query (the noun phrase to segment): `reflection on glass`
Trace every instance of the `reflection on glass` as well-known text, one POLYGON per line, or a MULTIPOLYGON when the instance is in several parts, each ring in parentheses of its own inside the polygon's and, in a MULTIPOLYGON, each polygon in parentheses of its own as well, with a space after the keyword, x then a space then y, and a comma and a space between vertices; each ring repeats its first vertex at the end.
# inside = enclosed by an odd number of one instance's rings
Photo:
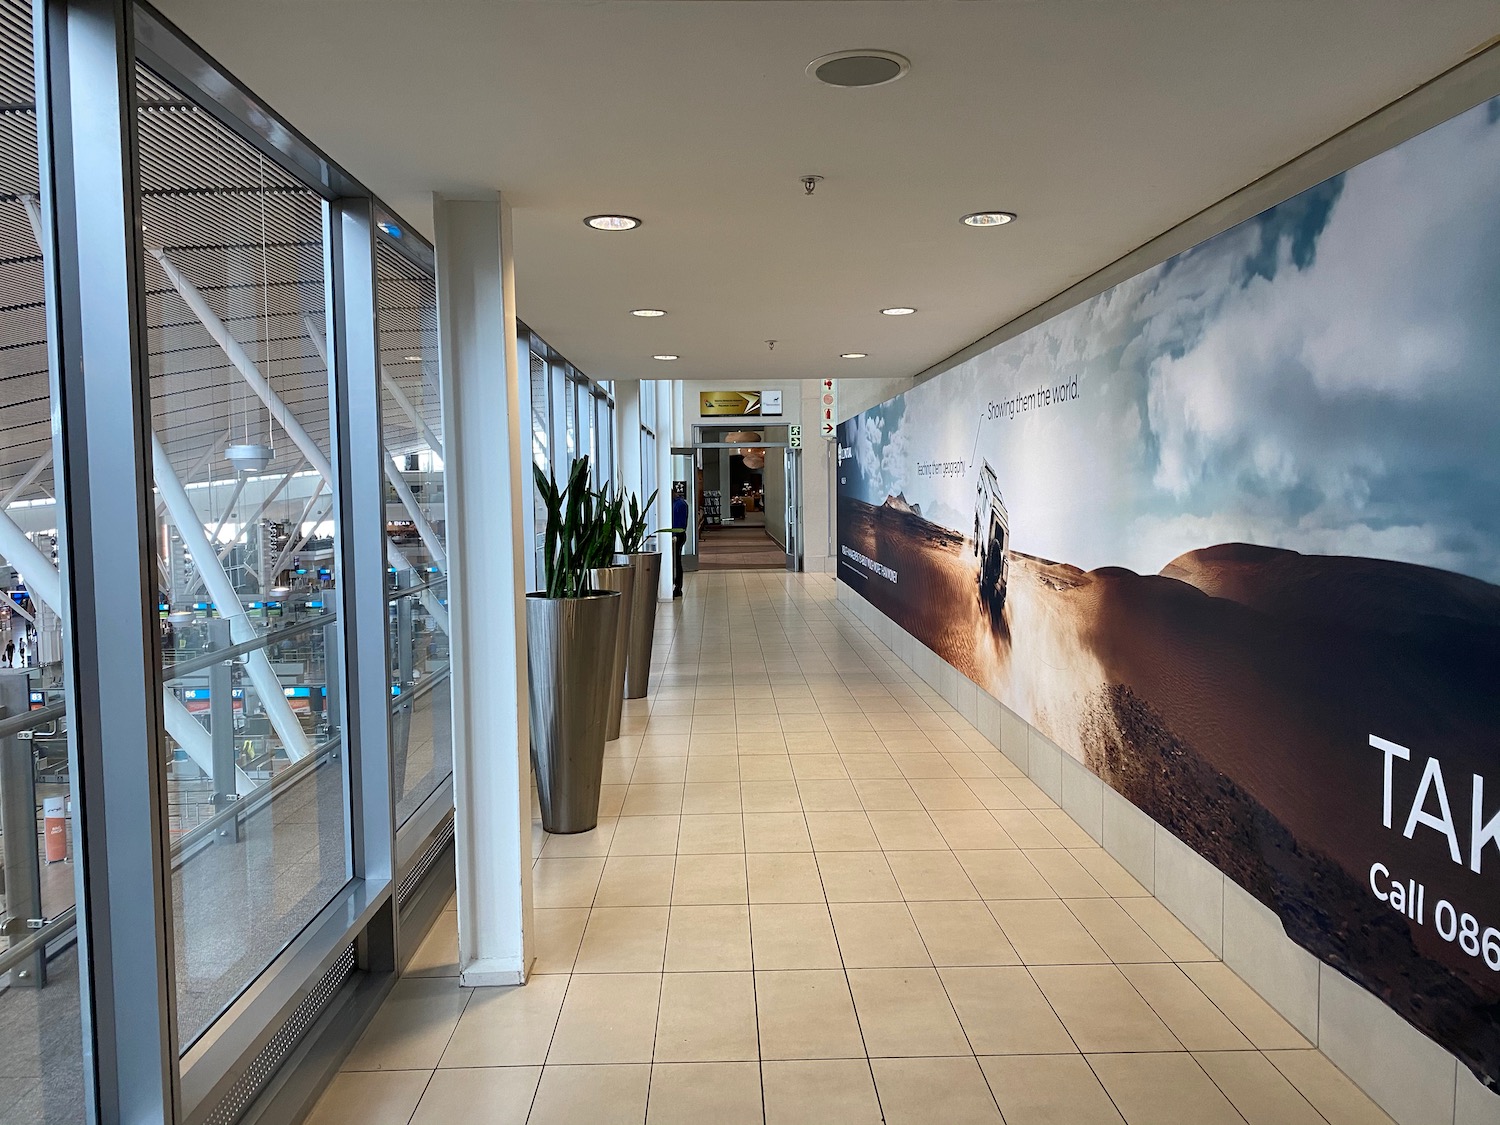
POLYGON ((613 404, 607 393, 607 384, 603 384, 594 397, 595 425, 596 437, 594 449, 597 464, 595 480, 600 488, 614 479, 613 437, 613 404))
POLYGON ((158 506, 159 616, 165 667, 164 724, 173 753, 167 777, 178 1015, 182 1047, 188 1047, 348 881, 348 825, 339 724, 341 709, 335 554, 324 305, 322 203, 314 195, 143 68, 137 73, 152 407, 153 466, 158 506))
MULTIPOLYGON (((643 503, 657 490, 656 436, 657 416, 656 386, 654 381, 646 380, 641 382, 639 390, 641 493, 643 503)), ((658 507, 670 517, 670 503, 658 507)))
POLYGON ((442 408, 439 388, 435 282, 429 271, 382 240, 377 251, 377 316, 384 391, 383 440, 388 465, 387 530, 396 549, 389 567, 388 649, 392 658, 390 732, 398 827, 452 774, 452 756, 447 605, 442 408))
POLYGON ((68 705, 62 675, 60 579, 56 546, 60 511, 54 469, 42 251, 37 239, 40 214, 30 4, 0 2, 0 103, 0 261, 0 382, 5 389, 0 401, 0 873, 0 1121, 75 1123, 83 1117, 82 1042, 76 950, 71 930, 75 892, 71 814, 71 763, 66 740, 68 705))
MULTIPOLYGON (((550 391, 545 360, 533 351, 530 355, 530 390, 533 464, 545 474, 551 470, 550 391)), ((533 548, 536 564, 540 567, 545 528, 546 510, 540 493, 528 482, 532 498, 534 543, 533 548)))

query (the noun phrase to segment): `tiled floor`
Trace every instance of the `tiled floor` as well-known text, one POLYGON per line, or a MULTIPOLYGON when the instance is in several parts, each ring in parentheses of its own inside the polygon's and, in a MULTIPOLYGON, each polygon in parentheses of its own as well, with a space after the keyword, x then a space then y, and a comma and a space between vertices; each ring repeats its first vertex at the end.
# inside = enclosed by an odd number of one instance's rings
POLYGON ((592 834, 536 839, 537 965, 527 987, 469 992, 456 986, 454 916, 445 916, 311 1118, 315 1124, 842 1125, 932 1123, 947 1125, 1388 1125, 1388 1119, 969 725, 836 605, 828 577, 732 573, 691 576, 688 598, 662 610, 651 697, 631 704, 623 738, 609 747, 603 817, 592 834))

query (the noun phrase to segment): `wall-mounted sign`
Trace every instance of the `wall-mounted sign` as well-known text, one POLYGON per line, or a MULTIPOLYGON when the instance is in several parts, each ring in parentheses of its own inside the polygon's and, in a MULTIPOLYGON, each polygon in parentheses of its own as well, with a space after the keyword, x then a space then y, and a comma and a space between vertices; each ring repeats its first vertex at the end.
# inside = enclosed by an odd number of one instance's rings
POLYGON ((835 439, 837 426, 837 399, 836 380, 825 378, 822 382, 820 398, 821 420, 821 433, 824 438, 831 441, 835 439))
POLYGON ((1493 100, 1268 210, 838 426, 838 576, 845 584, 1278 914, 1286 935, 1382 1000, 1491 1084, 1500 1081, 1500 831, 1500 511, 1497 507, 1500 398, 1491 392, 1500 358, 1500 108, 1493 100))
POLYGON ((799 449, 802 447, 802 430, 800 425, 788 425, 788 443, 790 448, 799 449))
POLYGON ((778 389, 757 391, 710 391, 700 392, 700 416, 779 416, 782 412, 782 392, 778 389))

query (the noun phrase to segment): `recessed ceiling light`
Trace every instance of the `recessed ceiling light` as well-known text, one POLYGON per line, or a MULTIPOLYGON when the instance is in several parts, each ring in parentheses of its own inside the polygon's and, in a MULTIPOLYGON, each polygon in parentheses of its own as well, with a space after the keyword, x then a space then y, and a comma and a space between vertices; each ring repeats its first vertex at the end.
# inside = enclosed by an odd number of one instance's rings
POLYGON ((847 359, 856 359, 867 358, 868 353, 854 352, 847 353, 842 353, 840 358, 847 359))
POLYGON ((973 227, 992 227, 1005 225, 1015 220, 1016 216, 1014 213, 1002 211, 982 211, 964 215, 961 220, 966 225, 973 227))
POLYGON ((910 61, 900 54, 882 50, 849 50, 820 56, 807 65, 806 71, 810 76, 828 85, 846 88, 870 87, 890 83, 904 76, 910 68, 910 61))
POLYGON ((631 310, 631 315, 638 317, 649 318, 661 317, 666 315, 666 310, 656 309, 645 308, 631 310))
POLYGON ((409 355, 402 358, 407 362, 421 362, 421 356, 409 355))
POLYGON ((660 361, 676 361, 680 356, 673 354, 660 354, 653 356, 653 359, 660 361))
POLYGON ((583 221, 588 226, 594 229, 606 231, 623 231, 635 229, 642 225, 642 220, 631 216, 601 214, 586 217, 583 221))
POLYGON ((901 316, 910 315, 918 311, 914 308, 908 307, 889 307, 881 310, 881 314, 889 316, 901 316))

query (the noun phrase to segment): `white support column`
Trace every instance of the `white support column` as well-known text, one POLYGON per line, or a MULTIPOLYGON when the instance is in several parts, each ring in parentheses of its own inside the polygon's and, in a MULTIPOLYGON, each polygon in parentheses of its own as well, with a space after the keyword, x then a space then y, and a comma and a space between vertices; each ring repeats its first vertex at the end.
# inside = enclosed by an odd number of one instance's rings
POLYGON ((523 983, 532 961, 531 800, 523 565, 525 477, 530 461, 521 440, 530 423, 521 416, 509 202, 496 193, 475 200, 434 196, 441 372, 448 458, 445 462, 449 537, 459 948, 460 980, 466 987, 523 983))
POLYGON ((616 381, 614 389, 616 429, 614 437, 620 481, 626 489, 639 495, 642 503, 648 498, 643 491, 643 476, 640 453, 641 441, 640 382, 631 380, 616 381))

